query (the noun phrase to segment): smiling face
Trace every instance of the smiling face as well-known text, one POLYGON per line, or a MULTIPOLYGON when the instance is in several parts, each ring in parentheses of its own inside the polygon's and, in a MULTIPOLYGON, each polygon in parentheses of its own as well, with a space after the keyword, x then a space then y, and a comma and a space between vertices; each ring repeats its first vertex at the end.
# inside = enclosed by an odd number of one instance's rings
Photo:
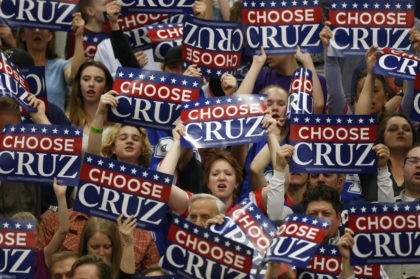
POLYGON ((111 151, 116 155, 117 159, 124 162, 137 165, 138 159, 141 155, 141 151, 142 143, 141 144, 142 136, 139 131, 136 127, 130 126, 123 126, 120 130, 115 140, 114 146, 111 151))
POLYGON ((406 194, 412 197, 416 198, 420 198, 420 162, 416 162, 420 157, 420 146, 417 146, 409 151, 406 157, 412 159, 406 159, 404 165, 404 179, 406 191, 406 194))
POLYGON ((219 159, 214 162, 210 168, 208 180, 208 188, 212 194, 219 198, 228 206, 233 199, 235 190, 239 187, 236 176, 234 168, 227 161, 222 159, 219 159))
POLYGON ((341 222, 341 217, 339 213, 335 210, 331 203, 326 201, 321 200, 319 201, 313 201, 309 203, 307 208, 305 212, 305 214, 311 215, 316 217, 331 221, 331 225, 329 229, 325 238, 325 240, 328 240, 337 235, 339 226, 341 222))
POLYGON ((80 81, 80 87, 82 96, 85 102, 94 103, 99 102, 101 96, 105 91, 106 83, 106 79, 105 74, 102 69, 94 66, 88 66, 82 71, 80 81))

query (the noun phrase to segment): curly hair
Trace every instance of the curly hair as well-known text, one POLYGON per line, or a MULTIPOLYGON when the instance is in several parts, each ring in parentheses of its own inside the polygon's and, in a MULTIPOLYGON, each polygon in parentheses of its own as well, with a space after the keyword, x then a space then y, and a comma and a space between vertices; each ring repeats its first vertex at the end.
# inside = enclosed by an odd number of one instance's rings
MULTIPOLYGON (((102 145, 102 149, 101 151, 104 156, 113 159, 117 159, 115 155, 112 151, 113 147, 115 146, 115 142, 118 135, 123 127, 128 125, 115 124, 111 128, 109 132, 102 145)), ((150 163, 151 158, 152 148, 148 138, 146 129, 139 127, 135 127, 139 132, 141 136, 141 155, 138 159, 138 165, 142 167, 148 167, 150 163)), ((133 127, 135 126, 130 126, 133 127)))

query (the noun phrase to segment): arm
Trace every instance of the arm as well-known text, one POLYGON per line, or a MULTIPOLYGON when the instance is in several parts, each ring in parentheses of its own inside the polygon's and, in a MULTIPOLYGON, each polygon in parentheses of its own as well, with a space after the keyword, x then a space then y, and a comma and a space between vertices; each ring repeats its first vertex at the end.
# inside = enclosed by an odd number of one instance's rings
POLYGON ((371 109, 370 109, 372 101, 372 97, 374 90, 375 75, 371 72, 375 64, 378 54, 376 51, 377 47, 372 46, 366 53, 365 57, 367 70, 367 74, 363 88, 355 104, 355 114, 363 115, 367 115, 371 113, 371 109))
POLYGON ((373 148, 376 154, 377 160, 378 172, 377 176, 378 196, 378 202, 391 202, 395 201, 394 197, 394 193, 392 184, 391 175, 388 169, 388 162, 390 154, 390 150, 386 145, 382 144, 376 144, 373 148))
POLYGON ((212 3, 207 0, 195 0, 193 4, 193 13, 195 17, 203 19, 207 19, 209 20, 213 19, 213 14, 212 3))
POLYGON ((66 196, 66 192, 67 188, 66 186, 58 185, 55 177, 53 185, 57 200, 58 204, 59 226, 58 231, 55 232, 51 240, 44 248, 44 252, 45 262, 48 268, 50 266, 50 262, 52 254, 56 253, 59 249, 64 241, 67 234, 69 230, 69 220, 67 207, 66 196))
MULTIPOLYGON (((0 45, 4 44, 3 45, 5 46, 15 48, 16 46, 16 40, 11 29, 8 25, 4 24, 0 24, 0 45)), ((1 6, 1 2, 0 4, 1 6)))
POLYGON ((226 0, 218 0, 219 4, 220 10, 223 20, 227 21, 230 20, 230 6, 228 1, 226 0))
POLYGON ((261 54, 259 55, 254 55, 253 57, 253 61, 249 70, 245 77, 241 83, 235 94, 250 94, 254 93, 252 91, 255 85, 258 75, 260 72, 265 63, 267 57, 263 48, 261 48, 261 54))
POLYGON ((354 268, 350 263, 350 251, 352 248, 354 244, 353 234, 354 234, 352 230, 346 227, 344 235, 340 238, 337 244, 337 245, 342 256, 342 271, 339 277, 341 279, 346 279, 355 278, 354 272, 354 268))
POLYGON ((85 23, 81 16, 80 12, 73 13, 72 28, 75 32, 75 39, 74 54, 71 60, 71 65, 64 69, 64 74, 66 83, 70 85, 73 81, 80 66, 85 60, 84 48, 83 43, 83 39, 84 25, 85 23))
POLYGON ((310 53, 303 53, 301 52, 300 47, 298 47, 295 55, 297 60, 301 63, 304 68, 311 70, 312 74, 313 84, 313 113, 316 114, 322 114, 324 110, 324 106, 325 104, 323 91, 314 64, 310 53))
POLYGON ((88 146, 87 147, 87 152, 97 155, 100 155, 101 151, 102 141, 102 131, 104 126, 104 122, 107 120, 108 108, 109 106, 114 107, 118 106, 118 101, 116 97, 117 93, 111 90, 101 96, 99 104, 96 112, 95 117, 91 124, 91 130, 89 134, 88 146))
POLYGON ((131 216, 127 217, 123 222, 122 220, 123 216, 122 214, 117 218, 117 223, 119 231, 122 236, 123 240, 123 244, 120 265, 120 270, 125 273, 134 275, 136 271, 135 268, 135 264, 134 241, 134 230, 136 227, 136 220, 135 216, 131 216))
POLYGON ((327 55, 327 48, 329 41, 332 36, 332 32, 329 26, 331 23, 330 21, 326 21, 323 29, 320 34, 320 38, 324 46, 325 76, 326 81, 328 90, 327 101, 328 114, 344 114, 346 111, 346 106, 349 110, 343 86, 342 77, 339 62, 337 57, 331 57, 327 55))

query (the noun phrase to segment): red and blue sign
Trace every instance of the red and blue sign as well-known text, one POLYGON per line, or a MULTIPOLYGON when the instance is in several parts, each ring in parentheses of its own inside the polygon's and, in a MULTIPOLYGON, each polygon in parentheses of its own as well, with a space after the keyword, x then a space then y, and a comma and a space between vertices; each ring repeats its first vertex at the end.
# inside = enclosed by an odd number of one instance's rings
POLYGON ((74 210, 114 221, 122 214, 126 216, 134 215, 137 220, 137 227, 144 229, 157 231, 165 229, 167 225, 166 218, 168 211, 167 203, 170 195, 173 176, 140 167, 115 160, 87 153, 86 152, 84 161, 81 169, 80 180, 74 206, 74 210))
POLYGON ((348 227, 354 231, 353 237, 355 242, 351 251, 350 260, 352 265, 383 264, 399 264, 404 263, 409 264, 420 263, 419 251, 420 243, 419 235, 420 225, 420 202, 399 202, 397 203, 372 203, 356 204, 348 207, 348 227))
POLYGON ((401 51, 388 48, 384 48, 386 49, 381 50, 373 69, 373 72, 376 74, 409 80, 415 80, 416 75, 419 66, 420 56, 418 56, 401 51))
POLYGON ((159 0, 136 1, 128 0, 121 0, 120 2, 122 6, 125 13, 134 13, 171 14, 193 14, 193 6, 194 0, 159 0))
POLYGON ((364 55, 366 51, 372 46, 377 46, 380 48, 390 48, 407 51, 410 49, 409 32, 414 24, 414 14, 415 0, 390 1, 384 0, 371 1, 359 0, 331 0, 329 3, 329 18, 333 35, 329 45, 329 55, 333 56, 364 55))
POLYGON ((288 102, 286 115, 289 119, 291 114, 312 114, 313 110, 313 88, 312 71, 308 69, 304 68, 299 68, 294 71, 292 81, 290 85, 289 92, 288 102))
POLYGON ((154 60, 158 62, 163 62, 166 54, 169 49, 175 46, 182 44, 183 30, 183 24, 179 23, 169 24, 162 24, 153 24, 148 26, 148 34, 152 42, 153 50, 154 60))
POLYGON ((0 181, 30 182, 44 184, 52 184, 54 176, 58 183, 70 186, 78 186, 81 159, 82 137, 82 129, 79 127, 55 125, 25 124, 6 125, 0 136, 0 181))
POLYGON ((190 222, 174 215, 173 222, 170 226, 168 236, 168 246, 163 261, 162 267, 186 278, 249 278, 252 262, 253 249, 239 242, 234 241, 224 236, 210 231, 202 227, 197 226, 190 222))
POLYGON ((75 0, 53 0, 45 1, 27 0, 23 1, 7 0, 3 0, 0 9, 0 17, 6 21, 8 25, 14 28, 20 27, 33 28, 39 28, 60 31, 70 31, 73 17, 73 14, 78 11, 77 6, 79 1, 75 0))
POLYGON ((9 278, 30 279, 34 278, 34 269, 36 240, 36 226, 34 221, 30 220, 0 219, 0 270, 2 278, 9 278))
MULTIPOLYGON (((411 109, 410 118, 414 121, 420 122, 420 71, 416 74, 416 77, 414 87, 414 99, 413 106, 411 109)), ((420 66, 419 69, 420 70, 420 66)))
POLYGON ((181 120, 185 125, 186 136, 181 138, 181 143, 183 146, 200 148, 246 144, 265 140, 266 130, 262 128, 261 122, 262 122, 266 108, 266 96, 255 94, 249 95, 236 95, 221 97, 208 98, 203 98, 196 101, 182 103, 181 120))
POLYGON ((282 1, 262 0, 258 1, 250 0, 242 1, 242 22, 243 22, 247 40, 246 47, 247 54, 251 55, 258 54, 262 46, 266 53, 272 55, 278 55, 295 54, 297 45, 302 51, 314 53, 322 52, 322 46, 318 36, 322 28, 322 10, 321 1, 295 0, 282 1))
POLYGON ((294 145, 295 149, 290 165, 290 172, 305 173, 377 173, 376 156, 372 148, 375 144, 377 140, 377 126, 375 117, 370 115, 342 115, 292 114, 290 121, 290 144, 294 145))
POLYGON ((119 105, 115 108, 111 108, 108 114, 108 120, 126 124, 160 129, 171 130, 175 125, 175 121, 179 118, 181 111, 181 103, 199 99, 201 84, 200 78, 168 73, 160 71, 143 70, 134 68, 130 68, 118 67, 113 89, 119 93, 117 97, 119 105))
POLYGON ((189 65, 197 65, 197 68, 201 70, 203 76, 211 77, 220 79, 223 73, 227 72, 233 74, 238 67, 241 59, 243 40, 243 36, 240 24, 238 22, 206 20, 200 19, 191 16, 187 16, 184 22, 182 48, 182 57, 185 62, 184 65, 185 70, 189 65))

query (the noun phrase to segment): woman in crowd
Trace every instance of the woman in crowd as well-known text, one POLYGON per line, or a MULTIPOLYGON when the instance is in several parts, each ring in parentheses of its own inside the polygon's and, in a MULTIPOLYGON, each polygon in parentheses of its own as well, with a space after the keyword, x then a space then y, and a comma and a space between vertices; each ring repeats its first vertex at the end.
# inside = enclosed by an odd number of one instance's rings
POLYGON ((45 75, 48 100, 58 106, 64 111, 66 99, 67 86, 72 84, 75 75, 79 67, 84 60, 83 43, 83 30, 84 22, 79 11, 73 15, 72 27, 75 31, 75 55, 69 60, 60 59, 55 51, 55 35, 53 31, 47 29, 31 28, 23 28, 17 31, 17 46, 26 50, 33 57, 36 66, 45 66, 45 75))
POLYGON ((113 83, 113 78, 105 65, 100 62, 92 60, 88 60, 82 64, 76 74, 72 89, 71 95, 67 109, 67 115, 72 124, 76 126, 80 126, 84 127, 83 134, 83 149, 86 151, 90 127, 98 107, 101 95, 112 89, 113 83))

